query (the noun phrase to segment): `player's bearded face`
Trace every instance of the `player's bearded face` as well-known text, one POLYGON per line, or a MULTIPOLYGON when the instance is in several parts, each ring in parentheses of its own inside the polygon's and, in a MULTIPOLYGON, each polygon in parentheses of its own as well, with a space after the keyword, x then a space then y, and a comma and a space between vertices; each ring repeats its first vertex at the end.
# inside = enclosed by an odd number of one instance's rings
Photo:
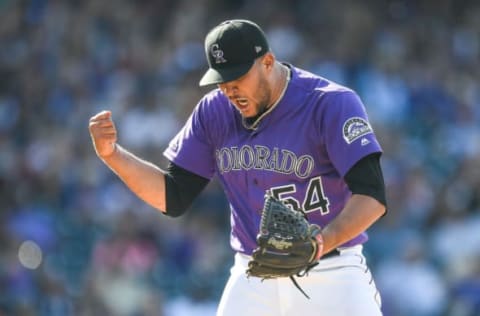
POLYGON ((263 112, 264 112, 271 103, 272 90, 267 80, 266 76, 259 65, 255 65, 248 73, 237 80, 222 84, 218 86, 224 94, 228 97, 230 101, 240 113, 243 117, 247 118, 254 117, 263 112))

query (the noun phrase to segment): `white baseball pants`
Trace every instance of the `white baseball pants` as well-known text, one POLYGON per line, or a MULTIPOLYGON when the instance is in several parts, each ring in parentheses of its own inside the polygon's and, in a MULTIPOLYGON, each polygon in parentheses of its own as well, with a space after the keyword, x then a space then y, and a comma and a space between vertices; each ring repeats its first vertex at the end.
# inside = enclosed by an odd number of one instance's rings
POLYGON ((300 315, 323 316, 374 316, 381 315, 381 299, 371 274, 366 264, 366 260, 362 253, 362 245, 340 249, 340 255, 324 259, 304 277, 296 277, 297 282, 310 298, 309 300, 297 289, 289 278, 283 278, 263 280, 253 277, 247 278, 246 271, 250 257, 237 253, 235 258, 230 277, 225 287, 217 312, 217 316, 296 316, 300 315))

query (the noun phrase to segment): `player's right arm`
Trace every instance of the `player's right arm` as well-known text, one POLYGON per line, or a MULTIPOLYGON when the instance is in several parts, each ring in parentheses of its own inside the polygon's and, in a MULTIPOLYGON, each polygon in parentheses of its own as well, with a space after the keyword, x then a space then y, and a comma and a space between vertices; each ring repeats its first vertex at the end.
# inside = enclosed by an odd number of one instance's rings
POLYGON ((110 111, 103 111, 90 118, 89 127, 90 135, 97 155, 126 185, 133 192, 141 199, 153 207, 163 212, 166 212, 165 176, 165 172, 157 166, 138 157, 128 151, 117 144, 117 131, 110 111))
POLYGON ((136 156, 120 146, 117 142, 117 132, 110 111, 103 111, 90 118, 89 125, 89 129, 93 144, 97 155, 127 186, 132 191, 141 199, 156 209, 171 216, 178 216, 184 213, 198 195, 208 183, 209 180, 192 173, 172 163, 170 163, 166 171, 151 163, 136 156))

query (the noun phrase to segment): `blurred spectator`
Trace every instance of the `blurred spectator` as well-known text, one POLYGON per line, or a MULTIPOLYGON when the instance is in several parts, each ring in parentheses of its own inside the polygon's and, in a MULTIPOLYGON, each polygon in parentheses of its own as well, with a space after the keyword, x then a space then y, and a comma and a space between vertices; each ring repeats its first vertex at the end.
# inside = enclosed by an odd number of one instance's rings
POLYGON ((428 259, 426 256, 426 246, 417 234, 412 234, 403 240, 402 247, 397 248, 399 257, 389 260, 382 261, 377 268, 377 281, 379 289, 383 294, 382 301, 385 315, 433 316, 442 314, 446 307, 447 287, 445 280, 442 279, 440 273, 428 259))
POLYGON ((477 257, 469 258, 468 262, 464 264, 465 268, 465 272, 461 278, 456 278, 451 287, 452 297, 452 303, 450 306, 449 313, 458 316, 472 316, 480 314, 480 256, 475 256, 477 257))

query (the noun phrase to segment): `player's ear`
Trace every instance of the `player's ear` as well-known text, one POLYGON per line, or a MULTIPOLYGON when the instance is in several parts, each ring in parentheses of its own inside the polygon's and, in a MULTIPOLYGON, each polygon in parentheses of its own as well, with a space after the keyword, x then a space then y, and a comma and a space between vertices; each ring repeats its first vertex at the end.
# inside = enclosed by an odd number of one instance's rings
POLYGON ((263 67, 265 67, 267 70, 272 69, 273 65, 274 65, 275 59, 274 55, 270 52, 267 52, 262 58, 261 62, 263 67))

